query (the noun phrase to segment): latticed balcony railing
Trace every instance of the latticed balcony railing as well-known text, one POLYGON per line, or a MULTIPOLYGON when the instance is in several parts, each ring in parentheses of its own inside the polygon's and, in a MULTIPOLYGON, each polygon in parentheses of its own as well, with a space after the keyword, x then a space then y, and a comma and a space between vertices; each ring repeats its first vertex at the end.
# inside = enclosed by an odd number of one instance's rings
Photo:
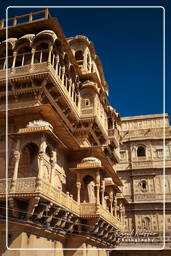
MULTIPOLYGON (((31 23, 36 21, 48 19, 50 17, 50 13, 49 13, 48 9, 43 10, 39 11, 33 13, 27 14, 20 16, 18 16, 11 18, 8 19, 8 27, 12 27, 25 23, 31 23)), ((2 29, 6 27, 6 20, 4 19, 0 21, 0 29, 2 29)))
POLYGON ((82 217, 86 217, 101 216, 104 220, 108 222, 117 229, 123 230, 123 226, 118 218, 114 216, 106 209, 105 209, 100 205, 98 205, 94 203, 81 203, 80 206, 80 213, 82 217))
MULTIPOLYGON (((10 190, 11 186, 11 179, 8 179, 8 195, 15 194, 13 193, 18 194, 18 193, 27 195, 35 193, 39 193, 53 201, 58 205, 62 207, 66 208, 75 213, 78 215, 79 213, 79 205, 72 197, 69 193, 65 193, 61 191, 56 189, 56 188, 42 180, 41 180, 39 189, 37 189, 37 178, 35 177, 31 177, 29 178, 17 178, 15 186, 15 190, 11 192, 10 190)), ((6 191, 6 181, 7 180, 4 179, 0 180, 0 196, 5 195, 6 191)))
POLYGON ((8 185, 8 196, 17 195, 19 199, 23 194, 25 198, 28 197, 39 194, 40 195, 41 195, 50 201, 52 201, 58 205, 58 206, 63 208, 72 212, 78 216, 87 218, 92 216, 96 217, 100 217, 111 225, 120 230, 123 231, 123 226, 121 220, 116 217, 109 212, 109 210, 103 208, 103 206, 99 204, 93 203, 83 203, 79 204, 78 202, 73 199, 72 195, 69 195, 69 192, 65 193, 57 189, 50 184, 44 181, 43 180, 39 181, 40 186, 38 188, 37 184, 37 180, 39 180, 35 177, 31 177, 27 178, 19 178, 16 180, 15 189, 11 191, 12 180, 8 179, 7 183, 6 183, 6 179, 1 179, 0 182, 0 198, 2 199, 6 194, 6 184, 9 184, 8 185))
MULTIPOLYGON (((54 59, 52 55, 52 63, 44 62, 37 63, 18 66, 19 67, 9 68, 7 71, 8 78, 21 77, 25 77, 38 74, 42 74, 49 73, 58 89, 58 91, 62 94, 64 94, 65 98, 69 104, 72 103, 73 110, 78 114, 79 110, 79 97, 74 90, 75 86, 73 83, 71 83, 66 75, 62 73, 62 68, 59 63, 55 67, 54 59)), ((0 73, 0 80, 5 80, 6 76, 6 70, 1 68, 0 73)), ((0 93, 2 94, 0 95, 5 95, 5 91, 0 93)))

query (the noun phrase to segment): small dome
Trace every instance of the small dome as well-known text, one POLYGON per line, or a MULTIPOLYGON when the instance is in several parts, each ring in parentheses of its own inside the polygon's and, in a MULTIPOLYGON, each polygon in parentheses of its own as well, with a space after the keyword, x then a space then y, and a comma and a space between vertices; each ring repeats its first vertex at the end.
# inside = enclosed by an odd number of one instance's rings
POLYGON ((94 157, 85 157, 87 158, 83 158, 81 162, 82 163, 97 163, 101 165, 101 162, 98 158, 94 157))
POLYGON ((53 128, 51 124, 50 123, 43 120, 35 120, 30 122, 29 122, 26 127, 36 127, 47 126, 51 128, 52 129, 53 128))

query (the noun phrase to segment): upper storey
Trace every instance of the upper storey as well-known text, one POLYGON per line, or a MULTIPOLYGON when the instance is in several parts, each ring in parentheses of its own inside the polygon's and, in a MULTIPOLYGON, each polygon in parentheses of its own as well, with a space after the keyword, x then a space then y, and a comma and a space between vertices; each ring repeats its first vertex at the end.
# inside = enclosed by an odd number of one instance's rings
POLYGON ((0 97, 2 103, 0 107, 1 113, 5 110, 6 84, 6 69, 8 69, 8 93, 9 113, 14 116, 24 114, 26 108, 28 113, 28 120, 24 120, 26 125, 30 120, 30 115, 41 111, 41 118, 52 124, 57 135, 62 136, 66 144, 71 148, 76 147, 99 146, 103 145, 108 147, 104 151, 114 159, 119 160, 118 154, 114 149, 119 146, 120 137, 119 132, 120 118, 118 114, 109 104, 106 94, 108 90, 107 84, 104 78, 103 70, 99 59, 95 52, 93 45, 86 37, 80 35, 73 38, 65 38, 64 34, 56 18, 51 18, 47 9, 43 11, 9 19, 8 30, 8 37, 6 40, 6 30, 4 21, 1 22, 0 39, 0 97), (6 46, 8 50, 6 59, 6 46), (20 108, 20 112, 15 110, 20 108))
POLYGON ((151 115, 136 116, 130 117, 124 117, 122 118, 121 129, 124 142, 125 141, 129 140, 127 139, 133 140, 137 140, 158 139, 158 138, 163 139, 164 135, 164 129, 165 127, 165 132, 166 138, 170 138, 171 136, 171 132, 169 124, 169 119, 168 114, 155 114, 151 115))

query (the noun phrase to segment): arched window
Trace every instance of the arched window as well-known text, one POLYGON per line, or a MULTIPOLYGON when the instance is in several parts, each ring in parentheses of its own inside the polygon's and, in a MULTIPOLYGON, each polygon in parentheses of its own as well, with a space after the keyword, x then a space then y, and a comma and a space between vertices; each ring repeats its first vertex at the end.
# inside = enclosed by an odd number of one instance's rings
POLYGON ((140 157, 146 156, 145 151, 145 147, 143 146, 139 146, 137 150, 137 156, 140 157))
POLYGON ((82 189, 82 202, 87 203, 87 202, 91 203, 95 203, 96 199, 95 201, 95 184, 94 180, 92 176, 86 175, 83 180, 82 189))
POLYGON ((142 192, 146 192, 148 188, 147 183, 147 181, 145 180, 141 180, 141 183, 140 181, 139 186, 142 192))
POLYGON ((18 177, 20 178, 25 177, 35 177, 37 176, 38 166, 38 147, 37 145, 33 143, 29 143, 24 147, 22 151, 20 160, 19 165, 18 177))
POLYGON ((8 62, 7 64, 6 53, 6 46, 7 45, 3 46, 2 47, 0 50, 0 69, 4 69, 13 67, 12 66, 13 60, 13 52, 11 48, 12 47, 8 47, 8 55, 7 53, 8 58, 8 62), (8 63, 8 68, 7 66, 8 63))
POLYGON ((36 47, 36 50, 34 58, 34 63, 48 62, 46 61, 48 61, 49 49, 48 51, 49 46, 48 43, 44 42, 40 42, 36 47))
POLYGON ((30 64, 31 62, 31 47, 27 45, 24 45, 22 48, 21 46, 17 52, 17 56, 15 64, 15 67, 17 67, 30 64))
POLYGON ((83 57, 83 52, 80 50, 79 50, 75 52, 75 58, 79 65, 82 65, 83 63, 84 55, 83 57))

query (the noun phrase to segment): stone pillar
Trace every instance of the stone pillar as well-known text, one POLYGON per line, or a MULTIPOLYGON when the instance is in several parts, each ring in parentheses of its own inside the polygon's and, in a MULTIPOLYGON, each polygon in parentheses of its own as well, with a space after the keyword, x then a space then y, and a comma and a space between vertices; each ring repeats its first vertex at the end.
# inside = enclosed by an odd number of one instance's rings
POLYGON ((104 180, 102 181, 101 190, 102 203, 102 207, 105 208, 104 194, 105 190, 105 181, 104 180))
POLYGON ((43 157, 44 153, 43 152, 39 152, 38 157, 38 161, 39 165, 38 170, 37 185, 37 189, 39 190, 41 185, 41 182, 43 174, 43 157))
POLYGON ((65 67, 63 66, 61 70, 62 72, 62 83, 64 86, 64 79, 65 71, 65 67))
POLYGON ((81 202, 80 198, 81 186, 80 176, 81 175, 77 174, 77 184, 76 182, 77 190, 77 202, 80 203, 81 202))
POLYGON ((58 73, 58 69, 59 61, 59 55, 57 55, 55 59, 56 63, 56 68, 55 66, 56 73, 58 73))
POLYGON ((114 200, 114 216, 117 217, 117 199, 115 195, 114 200))
POLYGON ((111 186, 109 193, 109 197, 110 207, 110 211, 113 216, 113 190, 111 186))
POLYGON ((51 58, 53 47, 53 45, 50 45, 49 48, 48 63, 49 66, 51 63, 51 58))
POLYGON ((45 152, 47 144, 46 146, 46 140, 45 136, 42 136, 41 138, 41 142, 39 150, 38 159, 38 171, 37 184, 36 189, 39 190, 41 185, 41 182, 43 174, 43 159, 45 152))
POLYGON ((31 52, 32 56, 31 54, 31 60, 30 67, 32 70, 32 67, 34 63, 35 52, 36 52, 35 48, 32 48, 31 52))
POLYGON ((13 57, 12 70, 12 74, 14 72, 16 60, 17 56, 17 52, 15 50, 13 53, 13 57))
POLYGON ((96 173, 96 180, 95 178, 96 186, 96 204, 97 208, 96 213, 100 212, 99 211, 100 199, 100 178, 99 169, 96 173))
POLYGON ((15 162, 13 175, 12 179, 11 188, 11 192, 15 192, 15 188, 18 175, 18 171, 20 156, 20 152, 16 150, 14 152, 15 162))
POLYGON ((52 154, 51 158, 50 156, 51 169, 50 180, 51 185, 52 183, 53 175, 56 161, 56 152, 53 151, 52 154))

